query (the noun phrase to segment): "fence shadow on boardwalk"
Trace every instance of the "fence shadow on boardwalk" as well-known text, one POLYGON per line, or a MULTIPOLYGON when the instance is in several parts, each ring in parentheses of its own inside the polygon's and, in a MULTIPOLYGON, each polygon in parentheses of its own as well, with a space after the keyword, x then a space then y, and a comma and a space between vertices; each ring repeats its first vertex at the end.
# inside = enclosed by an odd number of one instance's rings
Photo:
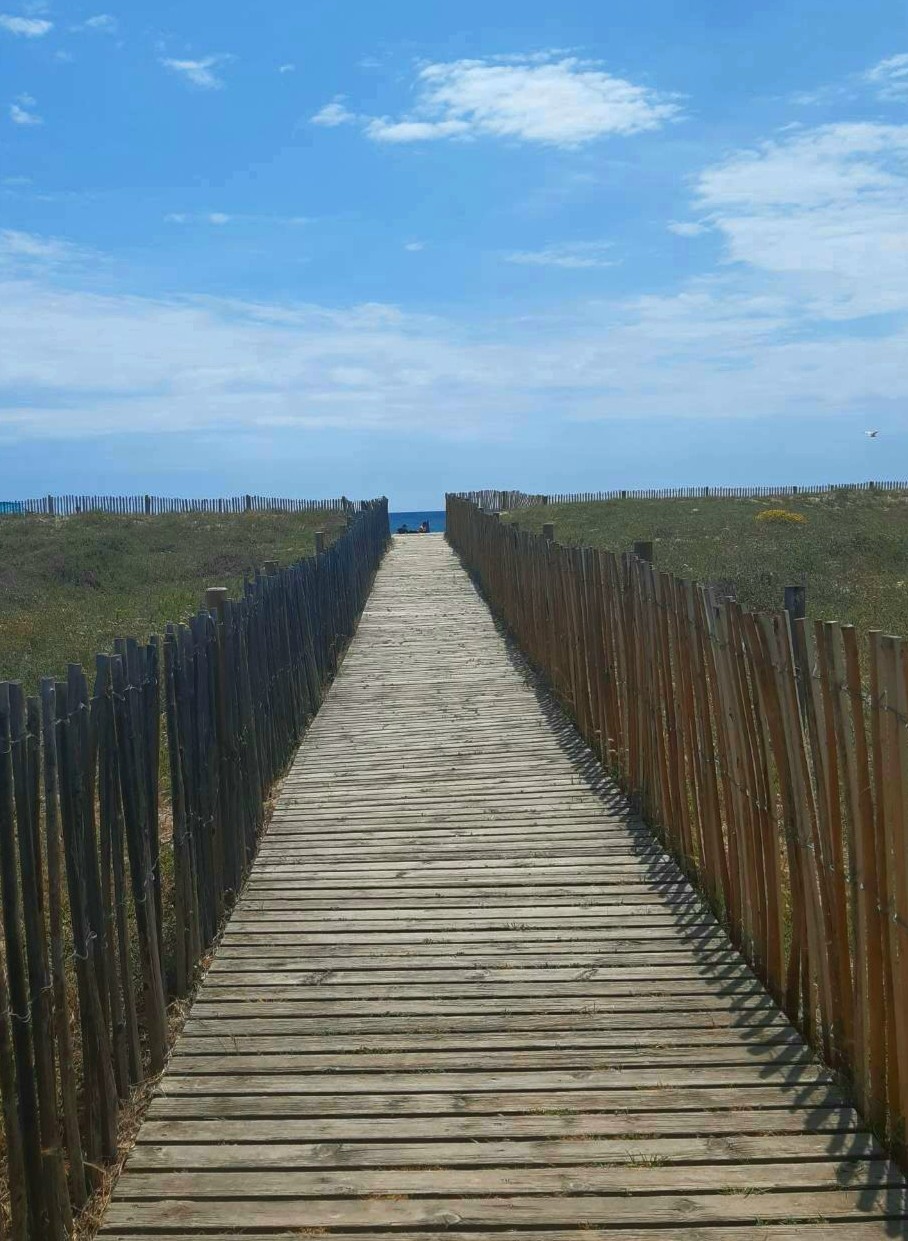
MULTIPOLYGON (((756 984, 766 1012, 782 1009, 829 1069, 830 1098, 840 1097, 837 1081, 857 1096, 864 1119, 903 1156, 908 1040, 904 1009, 908 925, 905 830, 908 820, 908 712, 904 711, 908 656, 898 639, 871 638, 871 685, 861 686, 855 634, 835 625, 747 615, 736 604, 711 602, 699 588, 657 572, 648 563, 587 548, 565 548, 500 523, 469 500, 448 497, 447 536, 503 626, 512 660, 535 689, 541 707, 581 780, 633 834, 635 852, 656 892, 669 901, 689 879, 700 895, 675 907, 677 932, 704 962, 710 951, 697 943, 700 928, 715 915, 753 971, 754 984, 729 981, 729 995, 756 984)), ((829 1127, 826 1092, 814 1066, 781 1063, 797 1105, 815 1107, 817 1123, 829 1127)), ((850 1135, 845 1127, 835 1138, 840 1154, 847 1158, 850 1135)), ((754 1010, 741 1006, 739 1021, 749 1025, 754 1010)))
POLYGON ((247 875, 264 822, 266 800, 318 708, 353 632, 389 540, 387 500, 354 503, 343 502, 348 526, 330 547, 289 567, 256 574, 238 601, 214 596, 210 608, 143 645, 128 638, 97 659, 93 682, 74 664, 64 680, 44 679, 39 697, 26 697, 20 683, 0 683, 0 875, 3 933, 0 943, 0 1074, 11 1241, 63 1241, 107 1164, 116 1159, 119 1109, 142 1080, 161 1071, 168 1050, 167 1005, 190 994, 197 972, 247 875))

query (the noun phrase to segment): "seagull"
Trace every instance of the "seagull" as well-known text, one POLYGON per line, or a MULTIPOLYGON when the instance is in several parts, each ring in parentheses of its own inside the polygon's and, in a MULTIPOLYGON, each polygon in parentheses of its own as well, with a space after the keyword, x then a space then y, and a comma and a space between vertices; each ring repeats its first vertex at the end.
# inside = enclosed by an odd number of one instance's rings
POLYGON ((864 432, 865 435, 870 438, 877 438, 878 434, 878 430, 869 430, 864 432))

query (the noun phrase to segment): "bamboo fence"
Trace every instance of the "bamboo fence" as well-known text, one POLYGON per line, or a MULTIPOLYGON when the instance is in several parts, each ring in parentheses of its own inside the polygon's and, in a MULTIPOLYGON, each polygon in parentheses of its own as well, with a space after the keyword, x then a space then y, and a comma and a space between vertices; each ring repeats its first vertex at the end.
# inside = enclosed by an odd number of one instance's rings
POLYGON ((349 506, 347 529, 330 547, 285 569, 258 573, 235 602, 214 589, 199 614, 143 645, 128 639, 97 659, 92 685, 79 665, 71 665, 65 680, 44 679, 39 697, 25 697, 20 683, 0 683, 0 1073, 11 1240, 63 1241, 104 1166, 116 1158, 118 1110, 136 1084, 162 1070, 167 1049, 167 1004, 190 993, 197 969, 244 881, 263 826, 265 800, 312 718, 355 626, 389 537, 386 499, 349 506), (161 833, 160 776, 165 749, 173 833, 161 833))
POLYGON ((736 944, 780 1006, 826 1062, 849 1079, 866 1119, 904 1155, 908 1094, 908 642, 875 631, 867 635, 867 680, 862 679, 860 639, 852 626, 749 611, 707 589, 658 570, 636 555, 557 545, 550 528, 541 537, 516 528, 461 497, 447 497, 447 537, 528 656, 570 712, 581 734, 719 914, 736 944))
POLYGON ((220 514, 250 512, 357 512, 369 501, 351 501, 344 497, 334 499, 316 500, 267 497, 248 494, 230 497, 189 499, 153 496, 146 494, 117 496, 107 495, 49 495, 29 499, 0 501, 0 514, 26 514, 61 517, 90 513, 101 513, 125 515, 156 515, 172 513, 197 513, 220 514))
POLYGON ((891 491, 895 492, 908 490, 908 481, 896 480, 844 484, 796 485, 741 487, 717 487, 711 486, 629 490, 622 489, 553 494, 528 494, 520 491, 494 489, 455 493, 456 497, 470 502, 486 512, 508 512, 527 507, 634 499, 785 498, 827 494, 836 492, 891 491))

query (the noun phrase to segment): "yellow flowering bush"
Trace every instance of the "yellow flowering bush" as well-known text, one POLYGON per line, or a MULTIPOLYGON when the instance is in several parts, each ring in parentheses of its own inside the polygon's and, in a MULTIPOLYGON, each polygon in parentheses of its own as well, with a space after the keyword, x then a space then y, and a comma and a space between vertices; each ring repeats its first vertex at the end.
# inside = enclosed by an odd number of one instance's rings
POLYGON ((755 515, 755 520, 759 522, 772 523, 804 524, 807 520, 806 516, 802 514, 782 509, 766 509, 755 515))

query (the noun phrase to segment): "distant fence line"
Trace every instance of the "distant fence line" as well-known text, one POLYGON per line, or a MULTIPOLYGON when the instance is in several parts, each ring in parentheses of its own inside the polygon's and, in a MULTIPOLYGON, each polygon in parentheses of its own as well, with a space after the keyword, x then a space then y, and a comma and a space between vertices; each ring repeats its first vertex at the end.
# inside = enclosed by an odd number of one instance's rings
POLYGON ((63 517, 95 512, 128 515, 156 515, 174 513, 201 513, 218 514, 252 512, 323 512, 359 511, 364 502, 343 498, 316 500, 269 497, 247 494, 230 497, 189 499, 144 495, 105 495, 86 496, 72 495, 51 495, 21 500, 0 501, 0 514, 19 513, 63 517))
POLYGON ((780 1006, 830 1065, 850 1077, 865 1116, 905 1154, 908 1094, 908 641, 873 632, 867 643, 868 677, 862 677, 861 644, 853 627, 745 610, 734 601, 716 598, 705 588, 657 570, 646 560, 587 547, 564 546, 513 526, 457 496, 448 496, 447 537, 496 609, 571 713, 581 734, 727 923, 731 936, 780 1006))
POLYGON ((534 494, 513 490, 483 490, 455 493, 456 497, 473 504, 485 512, 507 512, 531 506, 643 499, 761 498, 808 496, 844 491, 897 491, 908 490, 908 480, 838 484, 800 485, 741 487, 716 487, 710 486, 654 489, 617 489, 600 491, 551 494, 534 494))
POLYGON ((144 644, 127 639, 97 659, 92 683, 76 664, 63 680, 43 679, 40 697, 26 697, 19 682, 0 683, 0 884, 2 888, 2 935, 0 939, 0 1076, 9 1210, 8 1235, 13 1241, 63 1241, 105 1164, 116 1159, 118 1108, 135 1085, 163 1068, 167 1049, 167 1002, 190 992, 197 968, 248 873, 263 825, 265 799, 319 705, 355 626, 389 539, 387 500, 359 503, 346 529, 329 548, 279 571, 270 565, 248 582, 239 601, 210 590, 203 611, 144 644), (172 836, 162 838, 159 794, 161 749, 166 749, 172 836))

